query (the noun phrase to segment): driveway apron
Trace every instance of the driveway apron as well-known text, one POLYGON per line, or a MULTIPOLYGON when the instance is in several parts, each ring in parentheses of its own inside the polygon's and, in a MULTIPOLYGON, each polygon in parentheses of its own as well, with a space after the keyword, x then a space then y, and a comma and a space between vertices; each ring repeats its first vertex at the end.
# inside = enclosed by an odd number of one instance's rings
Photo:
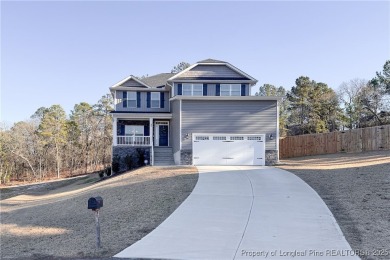
POLYGON ((119 253, 114 257, 129 258, 186 259, 348 259, 358 259, 345 239, 336 221, 327 206, 313 189, 293 174, 283 170, 271 167, 243 166, 200 166, 199 171, 199 179, 193 191, 177 210, 153 231, 142 239, 119 253))

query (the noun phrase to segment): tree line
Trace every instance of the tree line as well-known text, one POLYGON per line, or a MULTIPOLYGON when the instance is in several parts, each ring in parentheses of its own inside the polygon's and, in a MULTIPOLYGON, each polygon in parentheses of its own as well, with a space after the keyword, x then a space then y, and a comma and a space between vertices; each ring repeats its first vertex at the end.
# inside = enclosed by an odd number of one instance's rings
POLYGON ((295 84, 288 92, 283 86, 277 87, 271 84, 265 84, 260 87, 256 95, 265 96, 283 96, 279 109, 279 126, 281 136, 331 132, 335 131, 390 124, 390 59, 383 65, 383 71, 379 72, 371 80, 355 79, 342 83, 337 90, 333 90, 327 84, 315 81, 306 76, 302 76, 296 79, 295 84))
MULTIPOLYGON (((53 105, 47 108, 41 107, 27 120, 15 123, 12 127, 0 125, 0 183, 6 183, 11 180, 28 181, 37 181, 49 178, 57 178, 82 174, 105 169, 111 165, 112 125, 111 112, 113 108, 113 99, 110 94, 106 94, 95 104, 90 104, 83 102, 76 104, 68 116, 60 105, 53 105)), ((376 73, 372 80, 355 79, 345 82, 335 91, 326 84, 312 80, 308 77, 304 76, 297 78, 293 87, 288 92, 283 86, 279 87, 269 84, 262 85, 256 95, 267 96, 284 96, 279 108, 280 118, 280 132, 281 136, 329 132, 347 129, 352 129, 386 124, 390 124, 390 60, 385 63, 382 71, 376 73)), ((171 70, 174 74, 190 66, 185 62, 181 62, 171 70)))
POLYGON ((95 104, 90 104, 83 102, 75 105, 69 116, 60 105, 53 105, 47 108, 41 107, 27 120, 15 123, 11 128, 4 125, 0 126, 0 183, 6 183, 12 180, 38 181, 56 177, 74 176, 107 168, 111 163, 112 123, 110 113, 113 108, 113 100, 111 94, 106 94, 95 104))

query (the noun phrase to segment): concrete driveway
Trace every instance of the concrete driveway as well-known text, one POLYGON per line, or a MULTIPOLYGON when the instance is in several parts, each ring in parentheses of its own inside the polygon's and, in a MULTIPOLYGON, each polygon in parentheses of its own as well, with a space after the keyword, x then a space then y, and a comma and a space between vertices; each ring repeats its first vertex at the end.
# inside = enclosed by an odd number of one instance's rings
POLYGON ((318 194, 304 182, 293 174, 286 171, 271 167, 231 166, 204 166, 199 168, 199 180, 194 190, 178 209, 159 226, 147 236, 115 256, 125 258, 198 259, 333 259, 359 259, 350 248, 333 216, 318 194))

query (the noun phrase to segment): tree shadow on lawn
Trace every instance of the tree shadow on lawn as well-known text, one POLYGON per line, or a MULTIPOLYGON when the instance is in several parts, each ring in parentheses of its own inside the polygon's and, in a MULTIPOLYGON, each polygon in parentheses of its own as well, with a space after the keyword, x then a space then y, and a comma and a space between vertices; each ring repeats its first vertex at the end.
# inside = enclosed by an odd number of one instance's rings
MULTIPOLYGON (((330 209, 338 222, 346 238, 354 250, 367 250, 372 254, 375 250, 384 249, 389 250, 390 240, 390 209, 389 205, 390 201, 390 163, 379 164, 361 167, 354 167, 338 169, 307 169, 294 169, 284 165, 283 169, 292 172, 298 176, 311 186, 321 197, 330 209)), ((389 255, 384 255, 374 259, 388 259, 389 255)), ((361 256, 362 259, 373 259, 368 256, 361 256)))
POLYGON ((19 258, 23 257, 40 259, 44 257, 110 257, 139 240, 150 232, 169 216, 189 195, 197 182, 198 176, 196 172, 179 175, 171 176, 132 183, 126 183, 126 180, 119 178, 104 185, 96 184, 98 187, 74 194, 68 198, 64 197, 60 199, 23 208, 11 209, 7 212, 2 212, 2 224, 1 257, 8 257, 19 258), (97 251, 95 241, 96 237, 94 213, 86 208, 88 198, 99 195, 104 198, 104 206, 100 212, 102 248, 97 251))
POLYGON ((92 184, 100 180, 98 174, 88 174, 90 175, 79 176, 69 179, 56 180, 48 182, 38 183, 32 183, 30 184, 11 187, 4 187, 0 189, 1 196, 0 200, 4 200, 21 195, 26 195, 37 196, 45 194, 53 190, 56 190, 63 187, 68 187, 77 188, 77 186, 72 186, 75 185, 92 184))

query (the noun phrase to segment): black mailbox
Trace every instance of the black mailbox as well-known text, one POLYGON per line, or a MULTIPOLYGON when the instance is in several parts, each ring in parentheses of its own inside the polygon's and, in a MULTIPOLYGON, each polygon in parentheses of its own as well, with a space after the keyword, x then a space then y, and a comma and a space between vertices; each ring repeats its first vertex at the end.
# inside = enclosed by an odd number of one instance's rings
POLYGON ((101 208, 102 206, 103 208, 103 198, 99 196, 95 197, 93 197, 89 198, 88 203, 88 209, 96 210, 101 208))

